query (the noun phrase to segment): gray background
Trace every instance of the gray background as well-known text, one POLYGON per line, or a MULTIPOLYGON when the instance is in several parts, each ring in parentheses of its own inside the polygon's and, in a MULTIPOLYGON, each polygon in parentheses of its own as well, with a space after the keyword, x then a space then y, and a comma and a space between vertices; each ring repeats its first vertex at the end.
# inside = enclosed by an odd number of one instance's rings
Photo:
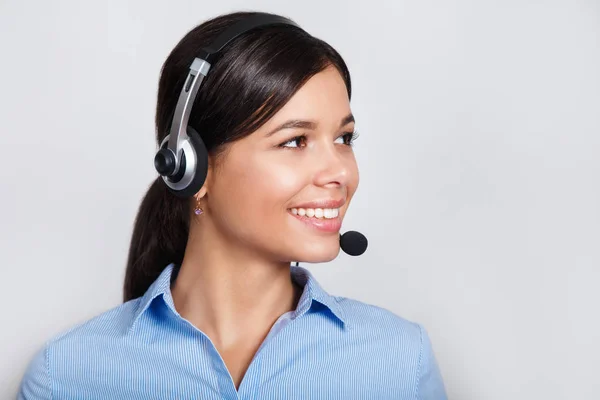
POLYGON ((352 103, 360 136, 355 145, 362 180, 343 228, 362 230, 370 240, 369 251, 357 259, 342 254, 328 265, 308 265, 328 292, 382 306, 408 319, 422 323, 429 331, 451 399, 600 399, 600 323, 598 319, 600 264, 600 5, 594 1, 370 1, 366 2, 318 1, 125 1, 102 2, 1 0, 0 5, 0 112, 1 184, 2 328, 0 332, 0 398, 13 397, 29 359, 45 340, 74 325, 119 304, 127 249, 134 217, 143 193, 153 178, 155 96, 160 67, 172 47, 193 26, 220 13, 249 8, 285 14, 338 49, 350 66, 354 87, 352 103))

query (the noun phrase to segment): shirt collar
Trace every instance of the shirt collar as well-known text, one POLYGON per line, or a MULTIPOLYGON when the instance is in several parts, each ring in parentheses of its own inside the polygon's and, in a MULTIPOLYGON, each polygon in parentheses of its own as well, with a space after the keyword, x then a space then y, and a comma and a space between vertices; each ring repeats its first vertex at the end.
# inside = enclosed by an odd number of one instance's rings
POLYGON ((335 297, 327 293, 321 286, 309 270, 299 266, 292 266, 290 267, 292 279, 303 288, 303 292, 299 300, 295 313, 296 318, 301 316, 304 314, 311 308, 314 301, 318 302, 327 307, 332 314, 344 325, 347 325, 347 321, 340 305, 335 297))
MULTIPOLYGON (((309 270, 299 266, 290 266, 291 277, 303 290, 294 314, 294 318, 300 317, 309 311, 315 301, 323 305, 345 326, 347 323, 342 309, 336 298, 328 294, 321 286, 314 277, 309 270)), ((162 296, 165 303, 171 310, 174 313, 179 316, 179 314, 175 308, 171 293, 171 284, 174 277, 172 272, 176 271, 176 265, 172 263, 167 266, 147 290, 138 303, 138 307, 134 313, 133 320, 130 331, 133 331, 137 322, 140 317, 157 297, 162 296)))

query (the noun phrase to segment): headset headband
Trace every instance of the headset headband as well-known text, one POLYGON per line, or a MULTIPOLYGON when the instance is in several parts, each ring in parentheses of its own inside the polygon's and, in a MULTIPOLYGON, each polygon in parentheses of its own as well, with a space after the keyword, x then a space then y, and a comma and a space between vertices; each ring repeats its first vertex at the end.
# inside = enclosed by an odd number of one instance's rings
MULTIPOLYGON (((276 15, 264 13, 259 13, 235 23, 223 32, 207 47, 203 48, 191 64, 188 75, 179 96, 168 137, 168 142, 165 148, 161 143, 161 148, 155 158, 155 167, 170 188, 179 193, 188 187, 194 179, 195 170, 199 160, 195 160, 193 168, 188 164, 182 156, 184 152, 185 145, 189 140, 187 132, 190 114, 198 91, 211 66, 218 58, 222 50, 231 42, 241 35, 257 27, 276 25, 289 25, 299 27, 296 23, 286 18, 276 15)), ((185 195, 189 195, 187 189, 185 195)))

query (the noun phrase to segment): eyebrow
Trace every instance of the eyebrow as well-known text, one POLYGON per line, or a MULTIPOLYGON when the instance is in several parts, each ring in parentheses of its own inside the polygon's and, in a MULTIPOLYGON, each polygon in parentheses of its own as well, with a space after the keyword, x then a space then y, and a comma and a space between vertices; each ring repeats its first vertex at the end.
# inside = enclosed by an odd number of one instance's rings
MULTIPOLYGON (((281 130, 288 129, 304 129, 315 130, 318 124, 315 121, 294 119, 295 120, 289 120, 281 124, 266 134, 266 137, 269 137, 281 130)), ((350 123, 355 121, 353 114, 349 114, 341 120, 340 127, 341 128, 350 123)))

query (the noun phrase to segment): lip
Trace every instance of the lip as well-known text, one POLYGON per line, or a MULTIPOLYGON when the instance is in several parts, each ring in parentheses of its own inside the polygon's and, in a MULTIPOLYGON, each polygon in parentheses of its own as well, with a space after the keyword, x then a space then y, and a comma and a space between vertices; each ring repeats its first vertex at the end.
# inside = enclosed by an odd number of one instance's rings
POLYGON ((288 213, 293 217, 297 219, 311 228, 319 230, 324 232, 331 233, 337 233, 341 230, 342 221, 339 215, 335 218, 331 219, 311 217, 302 216, 293 214, 289 209, 288 213))
POLYGON ((321 209, 328 208, 341 208, 345 203, 345 199, 338 199, 340 200, 332 199, 322 199, 324 200, 319 200, 303 203, 289 208, 293 208, 323 208, 321 209))

